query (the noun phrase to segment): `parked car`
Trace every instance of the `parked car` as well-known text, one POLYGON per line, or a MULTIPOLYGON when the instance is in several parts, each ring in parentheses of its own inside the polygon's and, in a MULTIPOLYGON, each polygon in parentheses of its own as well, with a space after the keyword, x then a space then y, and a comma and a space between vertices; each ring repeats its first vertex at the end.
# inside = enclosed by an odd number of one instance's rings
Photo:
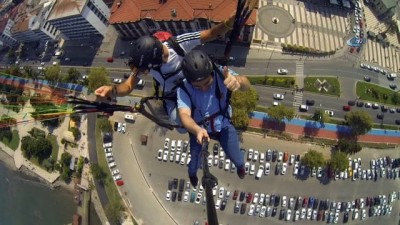
POLYGON ((344 105, 343 108, 344 111, 350 111, 351 110, 351 106, 349 105, 344 105))
POLYGON ((108 59, 107 57, 107 62, 111 63, 115 60, 111 57, 109 57, 108 59))
POLYGON ((311 106, 315 104, 315 101, 310 99, 307 99, 306 101, 306 105, 310 105, 311 106))
POLYGON ((325 114, 327 114, 331 117, 333 117, 334 113, 333 111, 329 110, 325 110, 325 114))

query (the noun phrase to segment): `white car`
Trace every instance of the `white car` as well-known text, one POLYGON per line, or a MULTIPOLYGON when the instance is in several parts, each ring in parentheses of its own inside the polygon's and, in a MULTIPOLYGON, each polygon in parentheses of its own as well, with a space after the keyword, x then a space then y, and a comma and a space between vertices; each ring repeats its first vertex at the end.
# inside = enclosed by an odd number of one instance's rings
POLYGON ((174 152, 171 151, 170 154, 170 159, 169 157, 170 162, 173 162, 174 160, 174 152))
POLYGON ((287 205, 287 197, 285 196, 282 197, 281 207, 286 207, 287 205))
POLYGON ((185 164, 186 160, 187 153, 182 153, 181 156, 180 164, 183 165, 185 164))
POLYGON ((171 200, 171 190, 167 190, 166 196, 166 200, 169 201, 171 200))
POLYGON ((256 179, 260 179, 262 175, 264 172, 264 166, 263 165, 259 165, 259 168, 256 175, 256 179))
POLYGON ((259 153, 256 149, 254 152, 253 158, 253 162, 257 162, 259 157, 259 153))
POLYGON ((267 162, 265 164, 265 169, 264 173, 265 175, 269 175, 270 173, 270 164, 271 163, 267 162))
POLYGON ((115 170, 111 170, 113 171, 111 172, 113 176, 118 174, 121 172, 117 169, 113 169, 115 170))
POLYGON ((113 153, 111 152, 107 152, 109 153, 105 153, 105 155, 108 159, 108 157, 112 157, 113 155, 113 153))
POLYGON ((299 170, 299 163, 296 161, 294 165, 293 174, 293 175, 297 175, 299 170))
POLYGON ((168 150, 165 150, 163 154, 163 161, 167 162, 166 161, 168 160, 168 154, 169 156, 168 152, 169 154, 168 150))
POLYGON ((255 173, 255 164, 251 164, 249 174, 252 175, 255 173))
POLYGON ((112 148, 105 148, 104 151, 105 149, 105 153, 107 153, 112 152, 112 148))
POLYGON ((202 194, 201 193, 197 193, 197 195, 195 201, 196 204, 199 204, 202 198, 202 194))
POLYGON ((126 123, 123 123, 121 128, 121 132, 124 133, 126 132, 126 123))
POLYGON ((215 208, 218 209, 220 208, 222 200, 218 198, 215 204, 215 208))
POLYGON ((286 217, 286 221, 290 221, 292 212, 289 208, 287 211, 286 217))
POLYGON ((251 216, 254 214, 255 205, 253 204, 251 204, 248 212, 248 215, 251 216))
POLYGON ((110 162, 109 164, 109 168, 113 168, 116 167, 116 163, 114 162, 110 162))
POLYGON ((180 161, 181 152, 180 151, 176 151, 175 156, 175 162, 177 163, 181 162, 180 161))
POLYGON ((325 110, 325 114, 327 114, 331 117, 333 117, 334 113, 333 111, 329 110, 325 110))
POLYGON ((280 162, 283 160, 283 152, 279 152, 278 155, 277 161, 280 162))
POLYGON ((183 201, 186 202, 189 200, 189 191, 185 191, 184 194, 183 201))
POLYGON ((113 81, 114 83, 118 84, 122 83, 122 79, 116 78, 114 78, 113 81))
POLYGON ((278 106, 279 104, 279 102, 275 101, 274 101, 272 105, 274 106, 278 106))
POLYGON ((169 145, 170 139, 169 138, 165 138, 164 147, 165 150, 168 150, 169 149, 169 145))
POLYGON ((288 74, 288 70, 287 69, 283 69, 281 68, 277 70, 277 73, 280 75, 284 75, 288 74))
POLYGON ((218 198, 222 199, 224 197, 225 191, 224 187, 220 187, 219 192, 218 198))
POLYGON ((171 146, 170 144, 171 151, 175 151, 176 147, 176 140, 172 140, 171 142, 171 146))
POLYGON ((230 160, 228 159, 225 160, 225 166, 224 168, 227 172, 230 168, 230 160))
POLYGON ((163 150, 161 149, 158 150, 157 158, 160 162, 161 161, 163 156, 163 150))
POLYGON ((250 164, 251 163, 247 162, 245 164, 245 173, 248 174, 250 169, 250 164))
POLYGON ((282 165, 282 167, 281 174, 284 175, 286 174, 287 168, 287 164, 285 161, 282 165))
POLYGON ((113 176, 114 181, 117 181, 122 179, 121 175, 119 174, 113 176))
POLYGON ((284 99, 284 95, 275 93, 273 96, 274 99, 279 100, 283 100, 284 99))
POLYGON ((248 151, 248 154, 247 161, 251 161, 253 157, 253 154, 254 150, 250 148, 248 151))

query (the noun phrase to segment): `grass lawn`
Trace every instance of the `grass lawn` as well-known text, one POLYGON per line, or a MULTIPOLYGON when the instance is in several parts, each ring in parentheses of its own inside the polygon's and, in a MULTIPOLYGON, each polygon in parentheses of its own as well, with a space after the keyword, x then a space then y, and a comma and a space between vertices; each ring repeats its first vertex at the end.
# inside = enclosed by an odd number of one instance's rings
POLYGON ((340 96, 340 85, 338 80, 337 77, 306 77, 304 80, 304 90, 307 91, 312 92, 319 93, 336 96, 340 96), (318 84, 317 79, 324 83, 321 85, 318 84), (320 91, 319 89, 323 86, 327 87, 326 88, 326 90, 322 87, 320 91))
POLYGON ((19 135, 18 130, 12 130, 12 137, 11 141, 7 141, 9 140, 5 138, 2 139, 4 140, 1 140, 4 144, 10 148, 15 151, 18 147, 20 142, 20 138, 19 135))
POLYGON ((247 76, 247 77, 252 85, 258 84, 259 85, 265 85, 281 87, 288 88, 293 88, 295 84, 295 80, 294 77, 290 77, 286 76, 285 77, 279 76, 247 76))
MULTIPOLYGON (((393 96, 396 92, 386 88, 378 86, 379 85, 372 84, 365 82, 357 82, 356 87, 356 92, 360 99, 375 102, 383 103, 392 105, 396 105, 393 101, 391 96, 393 96), (387 98, 385 99, 384 97, 386 94, 387 98)), ((399 105, 400 105, 400 101, 399 101, 397 105, 399 105)))
POLYGON ((59 147, 57 141, 57 137, 51 134, 50 133, 47 137, 47 139, 51 142, 52 148, 52 153, 51 155, 54 160, 57 161, 59 147))

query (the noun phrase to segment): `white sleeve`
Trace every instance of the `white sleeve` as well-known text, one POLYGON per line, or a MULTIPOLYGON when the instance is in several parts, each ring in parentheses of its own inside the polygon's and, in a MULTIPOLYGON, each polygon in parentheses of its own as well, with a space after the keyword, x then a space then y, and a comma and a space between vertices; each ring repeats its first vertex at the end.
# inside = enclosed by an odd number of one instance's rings
POLYGON ((200 36, 200 32, 198 31, 195 32, 182 34, 177 36, 176 38, 176 42, 186 51, 184 52, 188 52, 197 46, 201 44, 200 36))

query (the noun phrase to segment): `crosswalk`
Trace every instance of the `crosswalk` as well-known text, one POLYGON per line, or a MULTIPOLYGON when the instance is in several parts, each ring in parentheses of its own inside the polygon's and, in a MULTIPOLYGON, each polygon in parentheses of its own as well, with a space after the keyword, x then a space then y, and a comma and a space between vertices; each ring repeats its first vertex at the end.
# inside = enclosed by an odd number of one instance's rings
MULTIPOLYGON (((300 89, 304 87, 304 61, 296 61, 296 69, 295 78, 295 82, 299 90, 300 89)), ((299 107, 302 103, 303 97, 303 92, 299 91, 296 91, 294 97, 293 106, 298 112, 299 107)))

